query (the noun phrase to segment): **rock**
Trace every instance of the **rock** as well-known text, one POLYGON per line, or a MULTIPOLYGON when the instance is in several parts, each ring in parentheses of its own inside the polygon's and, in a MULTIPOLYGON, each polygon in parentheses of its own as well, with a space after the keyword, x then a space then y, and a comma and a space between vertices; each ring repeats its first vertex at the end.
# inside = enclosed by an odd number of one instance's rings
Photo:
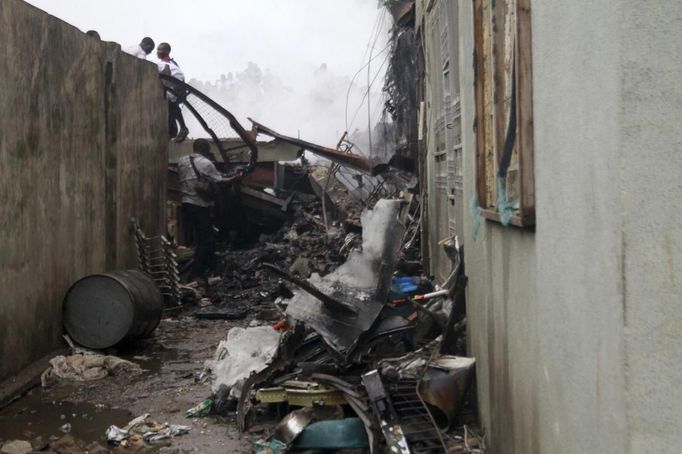
POLYGON ((107 454, 111 452, 111 451, 96 442, 93 442, 85 447, 85 451, 89 454, 107 454))
POLYGON ((22 440, 15 440, 4 443, 0 449, 0 453, 5 454, 25 454, 31 452, 33 449, 32 445, 28 441, 22 440))
POLYGON ((33 450, 36 451, 41 451, 45 450, 48 446, 49 443, 45 437, 41 436, 36 436, 38 437, 33 438, 32 442, 31 442, 33 450))
POLYGON ((66 435, 55 441, 50 443, 50 449, 58 454, 83 454, 83 449, 74 438, 74 437, 70 435, 66 435))
POLYGON ((181 454, 186 451, 184 451, 177 448, 169 447, 163 447, 158 450, 159 454, 181 454))

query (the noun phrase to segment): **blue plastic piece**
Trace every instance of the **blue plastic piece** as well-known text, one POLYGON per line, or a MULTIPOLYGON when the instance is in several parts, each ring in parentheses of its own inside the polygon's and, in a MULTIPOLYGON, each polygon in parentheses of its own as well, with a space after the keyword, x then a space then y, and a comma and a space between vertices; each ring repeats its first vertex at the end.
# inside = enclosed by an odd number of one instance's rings
POLYGON ((406 295, 412 294, 418 291, 419 287, 419 277, 415 276, 407 276, 405 277, 397 277, 392 279, 391 290, 395 293, 406 295))

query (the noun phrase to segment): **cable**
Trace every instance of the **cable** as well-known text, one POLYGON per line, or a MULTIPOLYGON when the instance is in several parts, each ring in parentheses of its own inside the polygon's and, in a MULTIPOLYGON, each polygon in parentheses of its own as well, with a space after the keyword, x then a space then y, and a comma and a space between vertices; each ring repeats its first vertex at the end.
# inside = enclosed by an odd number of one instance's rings
MULTIPOLYGON (((387 14, 387 10, 383 7, 378 13, 367 44, 365 51, 361 60, 364 60, 367 54, 370 49, 374 50, 384 20, 387 14)), ((390 42, 374 57, 370 56, 368 62, 361 67, 352 78, 347 92, 346 101, 345 117, 346 123, 346 131, 348 131, 348 123, 347 119, 349 95, 355 79, 364 68, 370 65, 372 60, 377 57, 392 45, 390 42)))
POLYGON ((366 90, 365 94, 360 102, 360 104, 356 110, 352 119, 350 123, 352 125, 360 110, 364 104, 365 100, 368 96, 369 91, 379 75, 383 67, 388 60, 389 54, 387 54, 379 69, 370 83, 366 90))
POLYGON ((348 110, 349 98, 350 92, 353 86, 353 84, 357 76, 368 66, 370 62, 374 60, 383 54, 390 46, 391 48, 391 43, 389 43, 381 50, 374 55, 371 60, 366 63, 361 67, 358 70, 351 79, 347 92, 346 98, 345 117, 346 126, 346 130, 348 130, 348 110))
POLYGON ((381 20, 377 28, 374 40, 371 47, 369 55, 367 70, 367 80, 368 84, 367 95, 367 123, 369 143, 369 148, 368 152, 371 157, 372 153, 372 136, 371 132, 372 128, 371 119, 371 85, 370 81, 371 67, 371 60, 373 52, 386 16, 386 10, 383 10, 383 14, 381 14, 381 20))

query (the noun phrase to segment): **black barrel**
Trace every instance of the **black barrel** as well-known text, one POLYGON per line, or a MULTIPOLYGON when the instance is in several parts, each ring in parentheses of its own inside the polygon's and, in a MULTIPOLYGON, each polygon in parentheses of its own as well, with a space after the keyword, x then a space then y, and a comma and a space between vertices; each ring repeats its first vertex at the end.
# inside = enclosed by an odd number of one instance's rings
POLYGON ((81 279, 71 286, 64 299, 63 306, 63 320, 67 333, 77 343, 90 349, 104 349, 126 341, 150 336, 157 326, 161 318, 163 309, 163 299, 154 281, 144 273, 136 270, 123 270, 91 275, 81 279))

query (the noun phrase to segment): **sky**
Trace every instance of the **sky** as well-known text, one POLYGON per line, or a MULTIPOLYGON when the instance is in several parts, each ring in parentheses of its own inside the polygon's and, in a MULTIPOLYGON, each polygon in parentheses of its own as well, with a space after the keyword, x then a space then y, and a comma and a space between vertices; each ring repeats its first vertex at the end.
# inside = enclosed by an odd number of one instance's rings
MULTIPOLYGON (((165 41, 171 44, 173 58, 180 64, 187 78, 212 83, 223 74, 244 72, 251 61, 264 73, 268 73, 288 94, 287 101, 310 97, 311 77, 324 63, 334 82, 329 96, 333 99, 334 118, 322 118, 321 112, 301 111, 308 106, 297 105, 296 110, 285 119, 283 109, 278 105, 278 118, 266 118, 276 130, 278 122, 289 130, 280 132, 292 134, 324 130, 313 134, 315 140, 334 141, 337 134, 345 129, 345 108, 348 85, 352 77, 367 61, 369 47, 375 52, 384 48, 388 42, 391 18, 376 0, 115 0, 27 0, 32 4, 84 31, 97 30, 103 40, 119 42, 123 47, 139 43, 143 36, 151 36, 157 43, 165 41), (309 125, 307 131, 292 131, 293 122, 309 125)), ((352 115, 366 90, 368 76, 363 72, 357 79, 348 108, 352 115)), ((371 88, 372 110, 381 106, 380 92, 384 74, 379 74, 371 88)), ((231 106, 240 119, 250 115, 247 106, 231 106)), ((258 106, 255 110, 268 113, 268 99, 260 97, 258 106)), ((382 60, 378 57, 370 75, 373 80, 382 60)), ((155 60, 153 53, 148 59, 155 60)))

